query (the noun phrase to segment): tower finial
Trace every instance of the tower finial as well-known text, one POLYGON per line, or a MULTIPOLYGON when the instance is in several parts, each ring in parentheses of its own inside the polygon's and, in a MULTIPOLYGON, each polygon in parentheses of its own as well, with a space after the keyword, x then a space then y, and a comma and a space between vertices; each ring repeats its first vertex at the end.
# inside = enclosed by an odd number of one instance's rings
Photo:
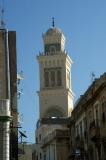
POLYGON ((54 17, 52 17, 52 25, 53 29, 55 25, 54 22, 54 17))

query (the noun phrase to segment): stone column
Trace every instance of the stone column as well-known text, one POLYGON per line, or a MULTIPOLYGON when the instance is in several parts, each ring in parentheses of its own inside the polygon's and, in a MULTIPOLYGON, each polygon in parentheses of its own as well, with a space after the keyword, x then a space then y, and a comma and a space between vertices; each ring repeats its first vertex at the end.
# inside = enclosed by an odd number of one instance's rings
POLYGON ((9 145, 10 147, 9 142, 10 144, 10 138, 9 133, 10 135, 9 131, 10 132, 9 128, 10 126, 10 122, 8 121, 6 122, 4 122, 3 125, 3 160, 11 160, 9 159, 10 155, 9 150, 10 150, 9 145))

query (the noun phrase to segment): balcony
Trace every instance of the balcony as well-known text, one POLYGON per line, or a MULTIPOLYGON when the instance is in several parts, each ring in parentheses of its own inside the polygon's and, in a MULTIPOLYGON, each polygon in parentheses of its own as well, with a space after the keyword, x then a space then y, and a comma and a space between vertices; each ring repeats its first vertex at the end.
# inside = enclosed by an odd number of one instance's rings
POLYGON ((100 128, 97 122, 99 122, 94 120, 90 123, 89 131, 90 137, 91 140, 96 142, 100 137, 100 128))
POLYGON ((10 103, 9 99, 3 99, 1 100, 0 101, 0 120, 4 120, 10 117, 11 117, 10 114, 10 103))
POLYGON ((52 140, 60 138, 60 139, 64 138, 68 139, 66 138, 69 138, 70 133, 69 130, 63 130, 57 129, 55 130, 51 133, 46 136, 43 140, 43 145, 47 145, 46 144, 50 143, 51 140, 52 142, 52 140))
POLYGON ((41 56, 45 56, 46 54, 46 56, 59 55, 63 54, 66 55, 67 54, 66 50, 62 51, 55 51, 43 52, 39 52, 38 56, 37 57, 41 56))

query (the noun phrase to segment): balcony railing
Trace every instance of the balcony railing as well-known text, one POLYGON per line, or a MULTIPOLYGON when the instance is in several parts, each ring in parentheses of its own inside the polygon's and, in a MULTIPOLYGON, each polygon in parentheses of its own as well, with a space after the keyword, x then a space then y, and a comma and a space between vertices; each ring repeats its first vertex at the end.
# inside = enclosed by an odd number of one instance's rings
POLYGON ((46 56, 44 55, 49 56, 56 55, 67 54, 66 50, 62 51, 56 51, 44 52, 39 52, 39 55, 37 56, 46 56))
POLYGON ((7 117, 5 116, 10 117, 10 103, 9 99, 3 99, 1 100, 0 101, 0 117, 7 117))

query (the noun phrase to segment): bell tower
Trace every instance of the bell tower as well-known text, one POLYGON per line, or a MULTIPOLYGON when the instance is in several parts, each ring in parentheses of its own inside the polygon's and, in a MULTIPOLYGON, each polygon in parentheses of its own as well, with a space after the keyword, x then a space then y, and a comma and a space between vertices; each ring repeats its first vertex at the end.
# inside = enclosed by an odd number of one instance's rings
POLYGON ((37 56, 37 59, 39 63, 40 86, 40 90, 38 91, 39 99, 39 108, 40 106, 39 115, 40 113, 39 118, 56 117, 67 117, 71 115, 71 112, 73 108, 73 95, 71 81, 71 69, 72 61, 70 57, 68 55, 65 49, 65 37, 63 33, 60 29, 55 27, 53 22, 53 26, 46 31, 43 35, 44 51, 37 56))

